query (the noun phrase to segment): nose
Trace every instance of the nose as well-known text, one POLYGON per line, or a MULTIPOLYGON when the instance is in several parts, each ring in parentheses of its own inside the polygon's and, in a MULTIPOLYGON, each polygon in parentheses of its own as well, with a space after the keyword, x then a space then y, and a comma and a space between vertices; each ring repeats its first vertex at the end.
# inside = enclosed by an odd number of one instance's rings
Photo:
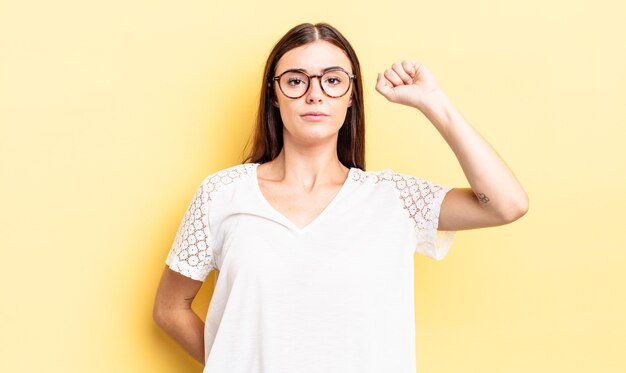
POLYGON ((309 81, 310 86, 306 96, 306 101, 310 103, 321 102, 325 94, 322 89, 321 84, 321 76, 312 76, 309 81), (314 83, 313 80, 315 78, 317 79, 317 83, 314 83))

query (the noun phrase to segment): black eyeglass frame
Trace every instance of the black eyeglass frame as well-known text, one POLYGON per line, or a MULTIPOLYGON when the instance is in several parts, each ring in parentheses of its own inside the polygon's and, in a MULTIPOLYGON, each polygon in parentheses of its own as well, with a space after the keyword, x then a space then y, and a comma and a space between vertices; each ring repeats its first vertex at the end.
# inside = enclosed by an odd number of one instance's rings
POLYGON ((318 82, 323 93, 328 97, 333 98, 337 98, 345 96, 350 89, 353 80, 356 80, 356 75, 348 73, 347 71, 341 68, 335 68, 330 70, 326 71, 322 74, 312 75, 307 74, 306 72, 300 69, 290 69, 285 71, 279 75, 272 78, 272 80, 278 82, 279 89, 284 96, 291 99, 298 99, 304 96, 308 91, 311 85, 312 78, 318 78, 318 82), (347 74, 349 78, 349 84, 346 92, 341 95, 337 96, 332 96, 327 93, 323 86, 321 77, 328 73, 332 72, 335 71, 339 71, 343 72, 347 74), (285 74, 291 72, 298 72, 304 74, 308 79, 308 84, 303 94, 299 96, 295 97, 288 96, 283 90, 280 81, 281 77, 285 74))

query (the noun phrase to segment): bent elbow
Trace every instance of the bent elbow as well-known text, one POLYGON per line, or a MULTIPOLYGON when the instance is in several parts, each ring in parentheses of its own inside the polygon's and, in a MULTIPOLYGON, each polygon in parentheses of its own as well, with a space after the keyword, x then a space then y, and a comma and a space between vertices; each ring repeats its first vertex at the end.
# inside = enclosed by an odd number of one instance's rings
POLYGON ((168 312, 167 314, 165 307, 157 302, 154 306, 152 310, 152 318, 155 323, 160 327, 163 328, 167 323, 168 318, 167 316, 168 312))
POLYGON ((523 216, 527 213, 529 208, 529 204, 528 197, 525 195, 517 201, 511 202, 506 208, 501 211, 500 216, 502 221, 506 224, 511 223, 517 220, 523 216))

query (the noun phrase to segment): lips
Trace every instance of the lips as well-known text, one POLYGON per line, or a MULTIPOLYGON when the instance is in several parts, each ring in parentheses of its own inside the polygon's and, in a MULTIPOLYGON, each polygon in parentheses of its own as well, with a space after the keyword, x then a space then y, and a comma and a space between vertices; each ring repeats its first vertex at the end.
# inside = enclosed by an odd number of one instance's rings
POLYGON ((328 116, 327 114, 320 112, 308 112, 304 114, 301 116, 318 117, 323 117, 328 116))

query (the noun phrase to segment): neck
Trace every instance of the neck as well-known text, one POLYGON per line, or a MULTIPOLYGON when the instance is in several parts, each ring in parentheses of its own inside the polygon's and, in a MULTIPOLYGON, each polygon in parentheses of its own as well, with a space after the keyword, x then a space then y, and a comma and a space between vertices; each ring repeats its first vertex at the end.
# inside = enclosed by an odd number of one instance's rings
POLYGON ((267 177, 276 180, 280 180, 298 187, 302 187, 306 189, 311 189, 318 185, 333 184, 342 183, 345 179, 348 169, 339 160, 336 150, 336 143, 329 143, 325 145, 318 145, 311 147, 293 146, 287 141, 278 156, 273 160, 267 164, 267 177))

